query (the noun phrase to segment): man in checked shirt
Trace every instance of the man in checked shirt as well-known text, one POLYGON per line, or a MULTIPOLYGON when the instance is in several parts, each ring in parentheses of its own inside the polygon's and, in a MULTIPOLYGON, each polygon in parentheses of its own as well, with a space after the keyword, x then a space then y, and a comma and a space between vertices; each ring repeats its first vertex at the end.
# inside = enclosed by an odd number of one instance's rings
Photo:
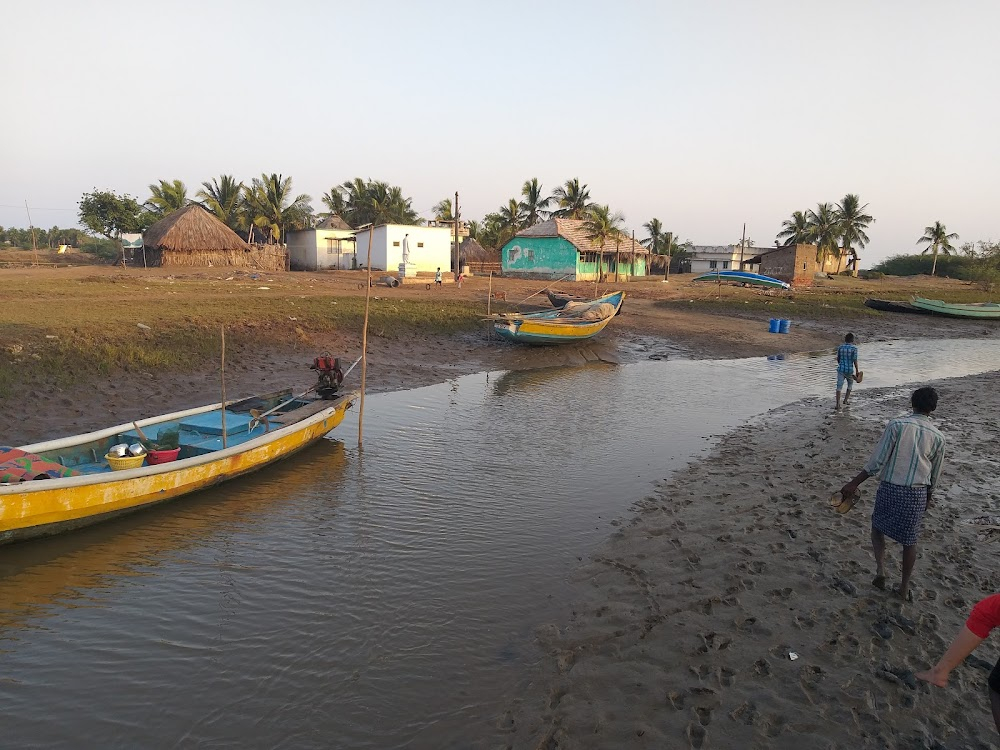
POLYGON ((898 592, 905 602, 908 598, 910 582, 917 554, 917 543, 925 510, 932 506, 934 492, 943 464, 945 438, 931 422, 930 415, 937 408, 938 394, 934 388, 922 387, 913 392, 911 399, 913 414, 889 421, 871 457, 861 472, 840 490, 845 501, 855 496, 861 483, 872 476, 878 476, 881 481, 876 495, 873 513, 871 538, 876 564, 875 587, 884 589, 886 581, 884 568, 885 540, 887 536, 903 545, 901 584, 898 592))

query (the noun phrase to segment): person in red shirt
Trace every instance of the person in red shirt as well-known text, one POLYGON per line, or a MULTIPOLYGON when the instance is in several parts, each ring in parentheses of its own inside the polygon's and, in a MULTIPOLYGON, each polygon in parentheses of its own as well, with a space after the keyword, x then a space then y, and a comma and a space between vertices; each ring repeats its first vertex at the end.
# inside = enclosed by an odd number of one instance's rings
MULTIPOLYGON (((958 634, 940 660, 929 670, 917 673, 916 677, 939 687, 945 687, 950 673, 957 666, 983 642, 993 628, 1000 626, 1000 594, 994 594, 975 605, 964 627, 958 634)), ((988 678, 992 715, 1000 733, 1000 662, 999 660, 988 678)))

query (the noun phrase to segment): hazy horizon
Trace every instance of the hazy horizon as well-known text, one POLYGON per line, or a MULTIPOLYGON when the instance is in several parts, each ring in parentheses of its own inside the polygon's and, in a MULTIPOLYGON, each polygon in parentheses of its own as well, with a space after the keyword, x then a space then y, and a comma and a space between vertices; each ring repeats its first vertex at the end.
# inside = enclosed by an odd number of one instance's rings
POLYGON ((626 2, 612 7, 592 2, 471 6, 434 2, 385 2, 375 7, 293 0, 276 9, 259 1, 232 6, 178 1, 166 12, 156 7, 102 0, 89 4, 57 2, 21 3, 6 13, 9 32, 0 61, 8 107, 0 122, 0 226, 27 226, 26 199, 37 227, 77 225, 77 200, 95 187, 147 198, 149 183, 181 178, 193 199, 201 183, 227 172, 246 182, 266 171, 293 177, 294 193, 308 193, 318 213, 324 191, 356 176, 399 184, 423 219, 431 218, 433 205, 459 191, 463 218, 478 219, 520 193, 521 183, 537 176, 547 192, 574 176, 590 186, 592 199, 623 213, 639 239, 649 218, 700 246, 737 243, 744 223, 757 246, 769 246, 790 213, 857 193, 875 218, 862 266, 898 253, 915 252, 924 227, 940 220, 964 242, 1000 238, 994 203, 1000 195, 1000 178, 988 172, 1000 153, 993 127, 1000 113, 993 81, 1000 59, 991 34, 1000 21, 1000 3, 846 2, 837 5, 779 0, 748 4, 734 0, 702 3, 626 2))

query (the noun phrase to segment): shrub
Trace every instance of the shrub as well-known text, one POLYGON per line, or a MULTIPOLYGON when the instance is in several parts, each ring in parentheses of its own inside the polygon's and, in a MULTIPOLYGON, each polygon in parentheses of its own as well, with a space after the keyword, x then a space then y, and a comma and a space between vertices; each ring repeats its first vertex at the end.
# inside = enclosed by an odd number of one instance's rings
MULTIPOLYGON (((880 272, 887 275, 908 276, 924 274, 929 275, 933 266, 933 256, 929 254, 925 255, 899 255, 893 256, 873 267, 869 272, 880 272)), ((937 260, 936 275, 965 280, 972 280, 977 268, 975 259, 962 256, 938 254, 937 260)))
POLYGON ((105 261, 112 262, 116 262, 121 256, 122 250, 120 244, 112 240, 95 238, 82 243, 80 248, 82 252, 93 254, 105 261))
POLYGON ((871 270, 863 270, 859 272, 859 278, 866 280, 878 280, 884 278, 885 274, 879 271, 871 270))

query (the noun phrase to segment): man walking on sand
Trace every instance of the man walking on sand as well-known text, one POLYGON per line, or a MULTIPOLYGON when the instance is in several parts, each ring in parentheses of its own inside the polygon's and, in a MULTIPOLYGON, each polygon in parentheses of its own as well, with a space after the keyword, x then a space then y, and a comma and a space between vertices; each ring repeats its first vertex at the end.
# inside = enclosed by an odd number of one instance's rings
POLYGON ((838 365, 837 372, 836 405, 836 411, 841 409, 841 391, 846 380, 846 391, 843 401, 845 407, 850 397, 853 383, 856 379, 859 372, 857 347, 854 343, 855 338, 853 333, 847 333, 845 337, 845 343, 839 346, 836 355, 838 365))
MULTIPOLYGON (((956 667, 981 644, 994 628, 1000 627, 1000 594, 995 594, 978 602, 972 610, 966 624, 957 635, 941 659, 931 669, 915 674, 917 678, 942 688, 946 687, 950 673, 956 667)), ((999 660, 988 678, 989 694, 992 713, 998 732, 1000 732, 1000 662, 999 660)))
POLYGON ((876 565, 876 574, 872 583, 876 588, 884 589, 886 580, 884 568, 885 540, 887 536, 903 545, 901 584, 898 592, 905 602, 908 598, 910 582, 917 554, 917 543, 925 510, 932 506, 934 492, 943 464, 945 438, 931 422, 930 415, 937 408, 938 394, 934 388, 922 387, 913 392, 911 399, 913 413, 909 416, 890 420, 865 468, 840 490, 845 501, 855 496, 861 483, 873 475, 881 480, 876 496, 872 519, 871 539, 876 565))

